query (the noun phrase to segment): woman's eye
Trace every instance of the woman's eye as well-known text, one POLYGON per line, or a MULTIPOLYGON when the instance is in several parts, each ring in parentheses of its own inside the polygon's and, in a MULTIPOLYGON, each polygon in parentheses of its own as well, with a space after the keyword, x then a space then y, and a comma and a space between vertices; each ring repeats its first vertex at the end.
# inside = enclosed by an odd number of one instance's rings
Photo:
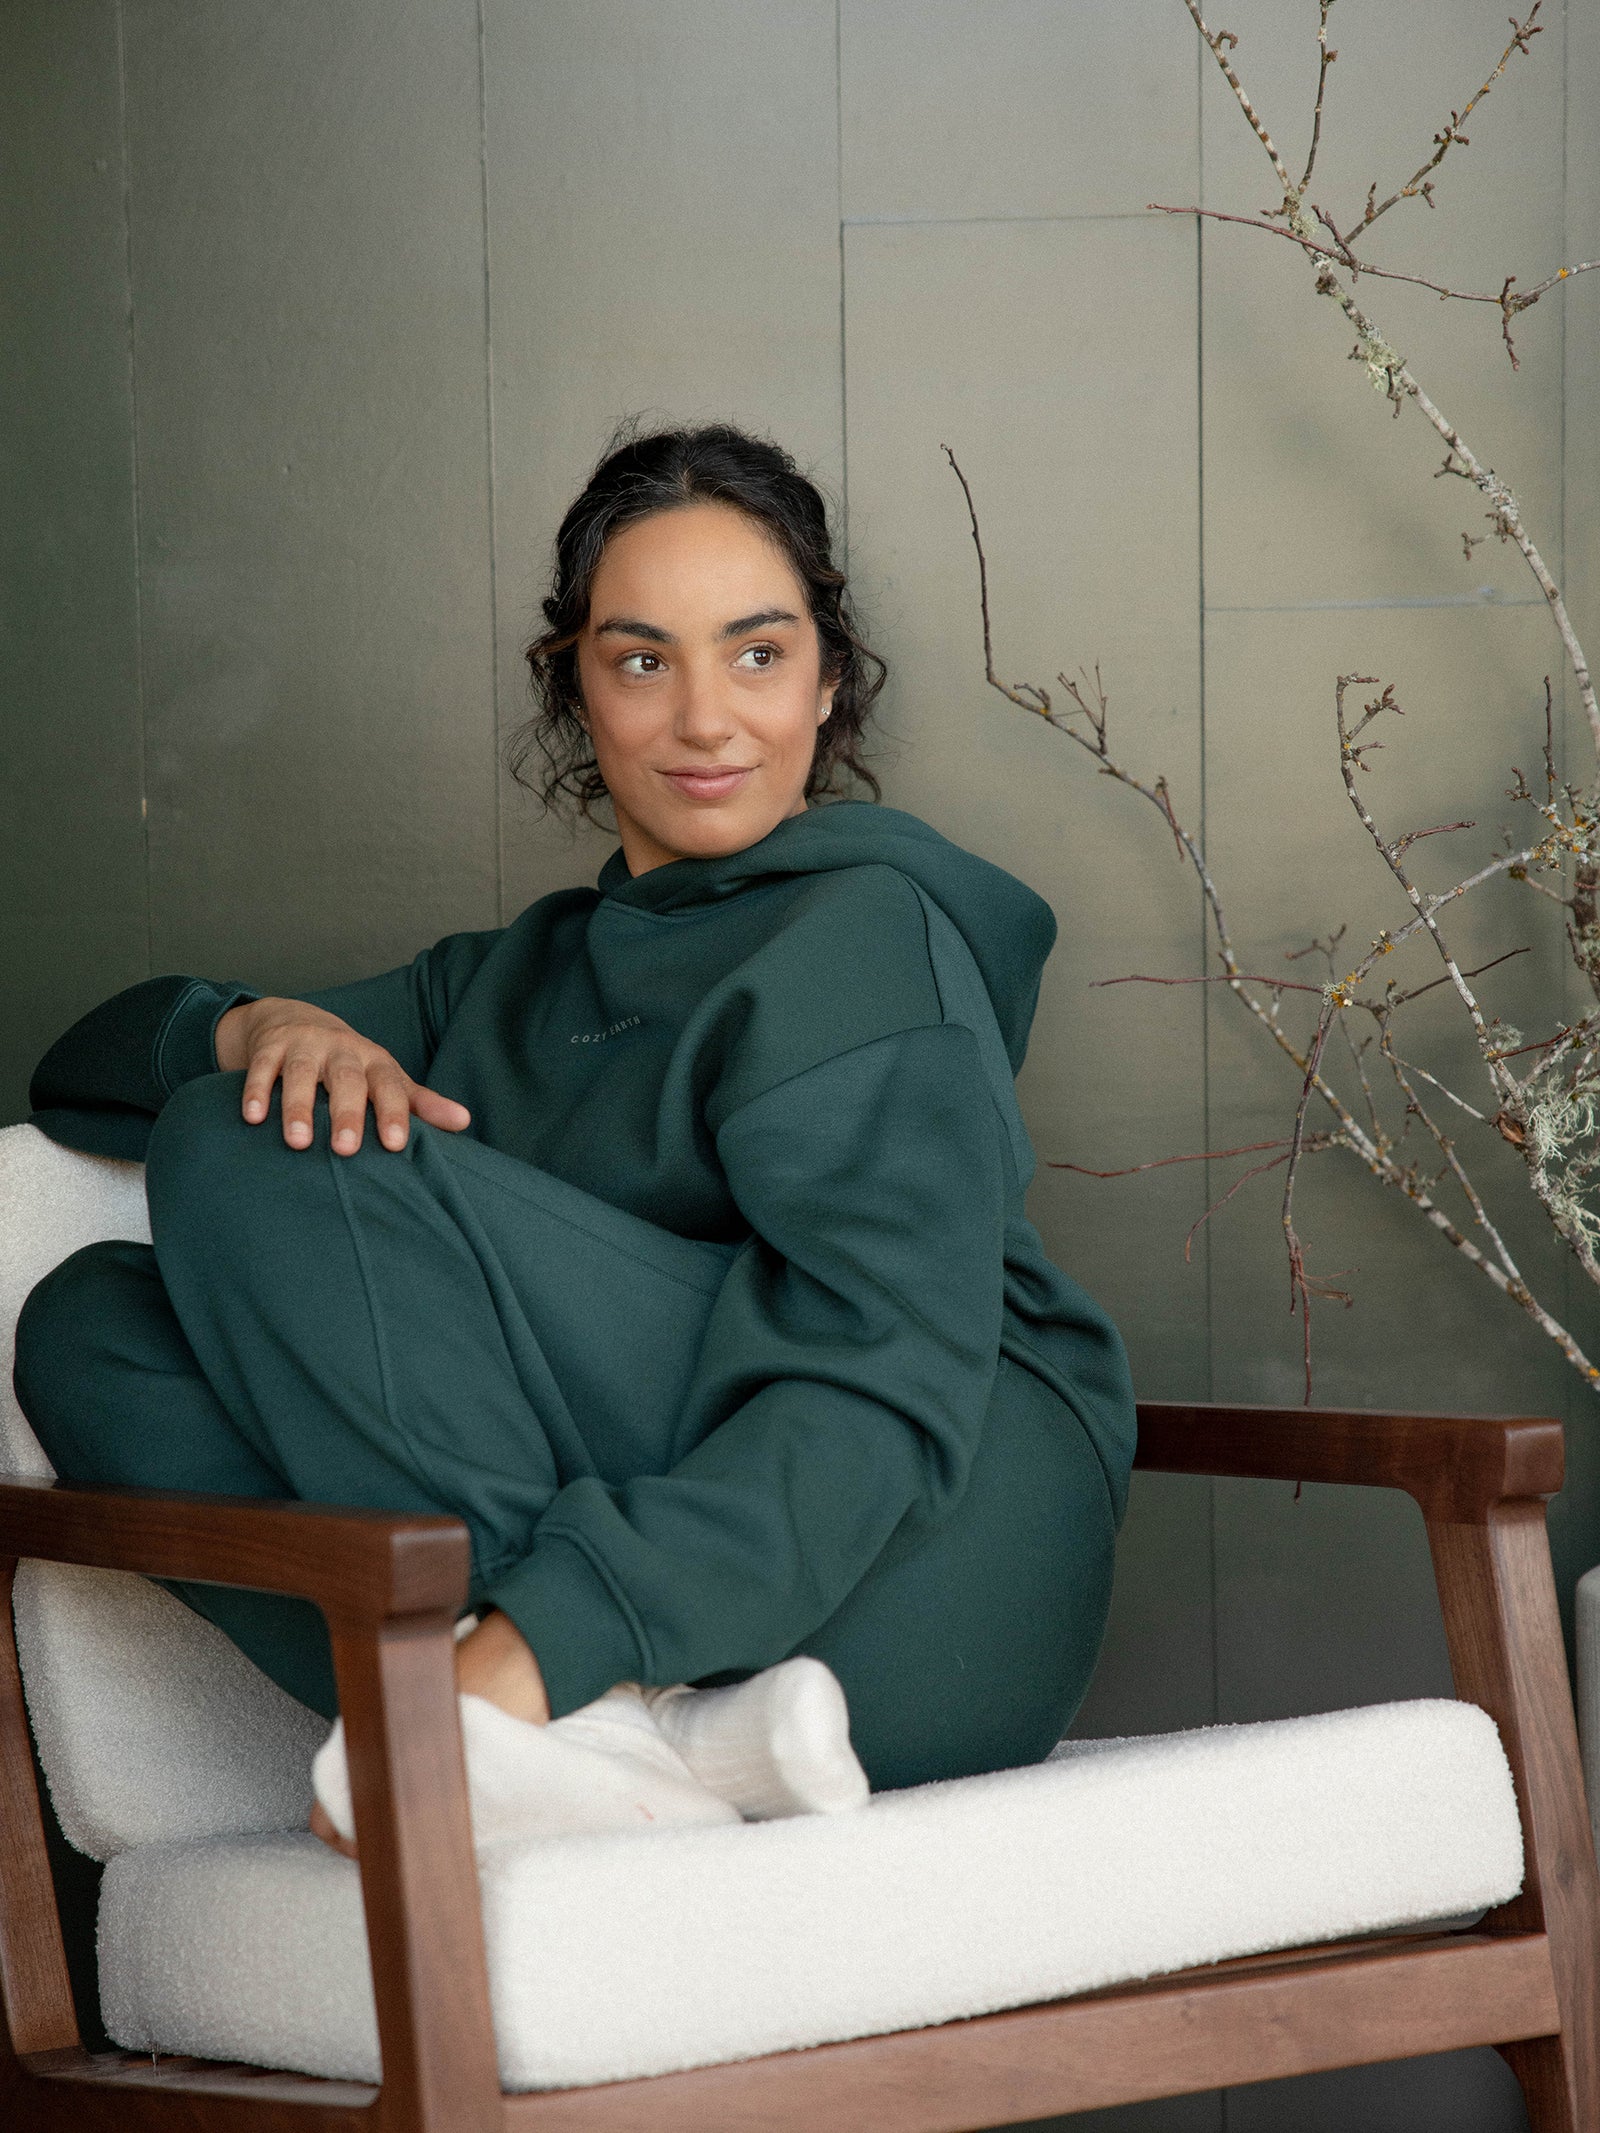
POLYGON ((638 651, 625 656, 620 663, 622 671, 638 675, 654 674, 660 670, 661 664, 658 653, 646 651, 638 651))
POLYGON ((762 670, 769 668, 780 656, 778 647, 770 644, 757 644, 746 647, 740 654, 736 663, 762 670))

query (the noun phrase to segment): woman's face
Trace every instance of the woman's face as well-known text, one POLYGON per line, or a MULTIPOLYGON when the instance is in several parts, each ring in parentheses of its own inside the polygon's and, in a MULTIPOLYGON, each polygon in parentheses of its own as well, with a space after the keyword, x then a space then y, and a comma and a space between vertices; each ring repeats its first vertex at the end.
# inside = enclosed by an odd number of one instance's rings
POLYGON ((595 758, 613 802, 626 862, 633 876, 678 858, 721 856, 755 844, 787 817, 803 812, 818 729, 830 708, 833 687, 820 676, 820 645, 803 585, 782 551, 758 523, 727 504, 700 502, 651 515, 626 527, 608 541, 592 581, 589 618, 576 644, 579 683, 595 758))

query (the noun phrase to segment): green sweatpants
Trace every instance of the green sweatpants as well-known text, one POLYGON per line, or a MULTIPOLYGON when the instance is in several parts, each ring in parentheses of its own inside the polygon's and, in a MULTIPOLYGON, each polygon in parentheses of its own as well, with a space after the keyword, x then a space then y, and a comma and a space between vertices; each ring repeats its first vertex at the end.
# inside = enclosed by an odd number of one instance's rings
MULTIPOLYGON (((312 1150, 287 1150, 276 1115, 252 1128, 239 1118, 241 1075, 189 1082, 159 1120, 146 1177, 155 1246, 101 1242, 71 1256, 31 1293, 18 1326, 16 1383, 23 1410, 66 1479, 458 1515, 471 1534, 474 1595, 528 1554, 539 1519, 560 1487, 584 1475, 611 1483, 667 1472, 682 1453, 674 1434, 709 1310, 736 1248, 684 1239, 512 1157, 414 1122, 405 1153, 382 1150, 370 1129, 355 1158, 330 1154, 324 1101, 312 1150)), ((822 1626, 797 1624, 793 1649, 823 1658, 844 1686, 856 1749, 876 1790, 1026 1763, 1047 1754, 1081 1699, 1100 1644, 1109 1596, 1114 1525, 1107 1484, 1087 1436, 1057 1395, 1003 1356, 969 1485, 954 1511, 934 1530, 901 1527, 822 1626)), ((180 1591, 290 1693, 330 1716, 337 1707, 325 1625, 310 1604, 207 1585, 180 1591)), ((562 1663, 545 1623, 538 1654, 560 1716, 562 1663)))

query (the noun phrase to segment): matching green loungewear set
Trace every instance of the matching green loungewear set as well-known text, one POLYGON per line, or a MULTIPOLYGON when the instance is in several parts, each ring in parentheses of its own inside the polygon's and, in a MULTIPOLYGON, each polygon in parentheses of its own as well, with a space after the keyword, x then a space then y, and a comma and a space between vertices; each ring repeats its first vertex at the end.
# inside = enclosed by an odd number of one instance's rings
MULTIPOLYGON (((1025 1763, 1047 1754, 1081 1699, 1102 1635, 1135 1430, 1127 1359, 1106 1314, 1047 1258, 1023 1207, 1034 1159, 1013 1092, 1056 923, 1034 892, 903 811, 841 801, 794 815, 749 849, 630 874, 619 849, 590 888, 554 892, 502 930, 451 936, 399 971, 306 996, 394 1054, 409 1075, 469 1107, 473 1124, 455 1135, 413 1120, 407 1149, 330 1153, 325 1096, 309 1151, 240 1118, 241 1075, 216 1071, 214 1027, 247 990, 178 976, 140 983, 84 1017, 45 1056, 32 1087, 38 1125, 68 1146, 145 1159, 153 1246, 104 1242, 75 1254, 32 1292, 18 1330, 17 1392, 58 1471, 70 1479, 457 1514, 473 1539, 473 1603, 504 1609, 536 1652, 558 1717, 626 1679, 655 1684, 737 1677, 801 1650, 826 1660, 846 1690, 856 1750, 877 1789, 1025 1763)), ((214 1586, 182 1591, 288 1690, 331 1715, 336 1706, 322 1619, 301 1603, 214 1586)))

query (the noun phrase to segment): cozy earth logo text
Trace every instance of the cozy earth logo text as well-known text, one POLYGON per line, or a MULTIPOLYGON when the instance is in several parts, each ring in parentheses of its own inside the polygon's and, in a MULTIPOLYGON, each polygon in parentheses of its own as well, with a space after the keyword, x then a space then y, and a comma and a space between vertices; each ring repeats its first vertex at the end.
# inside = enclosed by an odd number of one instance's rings
POLYGON ((605 1029, 590 1033, 573 1035, 568 1042, 574 1045, 586 1045, 604 1041, 621 1032, 640 1024, 642 1019, 641 1015, 636 1014, 614 1022, 605 1029))

